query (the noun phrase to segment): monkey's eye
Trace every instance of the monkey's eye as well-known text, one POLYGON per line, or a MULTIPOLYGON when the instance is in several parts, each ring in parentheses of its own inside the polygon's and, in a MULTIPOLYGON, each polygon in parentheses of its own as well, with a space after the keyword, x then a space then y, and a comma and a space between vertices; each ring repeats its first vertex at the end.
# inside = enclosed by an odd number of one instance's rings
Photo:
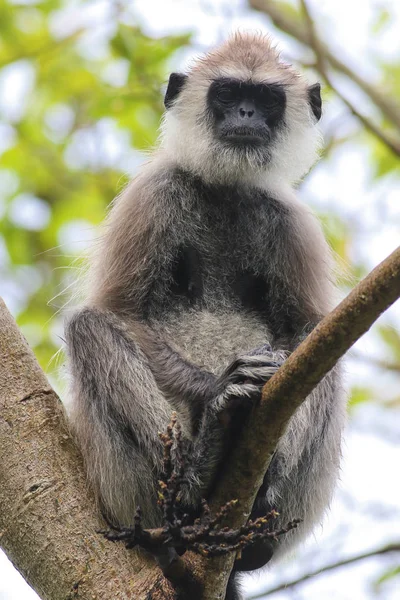
POLYGON ((269 86, 263 86, 260 90, 261 94, 260 95, 260 100, 264 105, 269 106, 277 106, 282 104, 284 100, 284 92, 277 86, 271 85, 269 86))
POLYGON ((222 89, 217 92, 217 100, 223 104, 229 105, 227 104, 234 104, 235 100, 234 95, 232 91, 226 88, 222 89))

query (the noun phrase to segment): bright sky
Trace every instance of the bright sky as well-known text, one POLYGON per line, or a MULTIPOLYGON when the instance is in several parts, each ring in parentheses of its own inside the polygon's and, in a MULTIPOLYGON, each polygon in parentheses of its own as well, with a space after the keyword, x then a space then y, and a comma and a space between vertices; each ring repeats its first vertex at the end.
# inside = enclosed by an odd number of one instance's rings
MULTIPOLYGON (((342 478, 339 491, 322 533, 318 531, 307 545, 303 559, 247 580, 246 589, 253 591, 300 573, 311 566, 326 564, 334 557, 363 551, 387 541, 400 539, 399 498, 398 483, 393 474, 395 465, 400 464, 400 449, 391 443, 399 433, 397 424, 388 421, 384 412, 375 405, 362 407, 346 437, 342 478), (318 546, 317 552, 311 548, 316 542, 318 546), (371 519, 371 506, 375 509, 371 519)), ((399 180, 384 181, 377 185, 371 185, 366 152, 361 145, 348 144, 317 168, 302 189, 302 196, 320 210, 333 208, 357 229, 351 251, 355 258, 361 258, 371 269, 399 244, 399 180), (376 207, 383 197, 387 218, 383 224, 376 207)), ((309 3, 314 10, 332 48, 340 52, 349 64, 371 77, 375 76, 374 64, 377 58, 400 57, 400 2, 379 0, 314 0, 309 3), (370 35, 370 27, 376 7, 387 8, 395 17, 390 28, 375 38, 370 35)), ((243 0, 137 0, 133 5, 135 15, 148 33, 157 36, 175 32, 194 32, 195 53, 204 49, 238 28, 272 31, 267 19, 256 13, 248 14, 243 0)), ((307 600, 330 598, 341 600, 361 600, 367 597, 374 579, 383 569, 383 562, 375 560, 319 578, 305 589, 307 600)), ((99 22, 95 35, 100 43, 105 31, 110 3, 97 0, 76 11, 76 2, 71 1, 63 15, 53 21, 55 34, 79 27, 81 22, 99 22)), ((0 553, 0 600, 33 600, 37 597, 10 566, 4 555, 0 553)), ((393 377, 353 360, 348 362, 348 379, 362 385, 366 382, 390 393, 398 383, 393 377)), ((15 101, 18 84, 17 78, 14 86, 0 86, 0 107, 18 110, 15 101)), ((76 243, 89 235, 83 222, 79 227, 64 232, 62 242, 76 249, 76 243)), ((369 333, 358 345, 360 352, 377 354, 377 339, 369 333)), ((342 107, 334 103, 326 110, 325 126, 344 113, 342 107)), ((275 32, 285 52, 290 56, 296 55, 296 47, 290 40, 275 32)), ((81 44, 85 52, 101 52, 101 43, 94 44, 92 37, 81 44)), ((193 51, 180 52, 171 68, 175 68, 191 58, 193 51)), ((391 600, 398 596, 392 587, 385 590, 381 598, 391 600)), ((390 317, 400 323, 400 305, 389 312, 390 317)), ((353 127, 352 121, 340 124, 341 128, 353 127)), ((274 597, 282 599, 291 597, 288 592, 274 597)), ((32 208, 27 198, 21 198, 21 202, 32 208)), ((34 208, 35 214, 45 208, 38 205, 34 208)), ((110 133, 110 144, 115 143, 116 138, 110 133)))

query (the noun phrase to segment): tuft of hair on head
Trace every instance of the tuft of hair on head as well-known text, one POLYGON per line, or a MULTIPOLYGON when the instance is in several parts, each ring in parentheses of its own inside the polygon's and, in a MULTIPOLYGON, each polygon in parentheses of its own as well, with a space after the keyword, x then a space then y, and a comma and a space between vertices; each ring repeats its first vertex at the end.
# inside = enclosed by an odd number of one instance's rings
POLYGON ((269 35, 251 32, 236 32, 223 43, 195 60, 186 74, 172 74, 165 101, 167 109, 161 128, 161 151, 164 159, 208 180, 222 183, 242 181, 272 187, 282 183, 293 184, 300 180, 316 161, 320 138, 317 121, 321 113, 321 107, 318 103, 319 86, 310 86, 301 73, 282 59, 279 51, 269 35), (286 95, 284 125, 276 136, 268 152, 268 160, 258 151, 236 152, 234 148, 224 147, 215 137, 207 105, 207 93, 212 82, 222 78, 228 78, 250 83, 279 84, 284 88, 286 95), (317 106, 311 107, 310 98, 315 100, 317 106))
POLYGON ((291 65, 281 60, 280 52, 270 36, 262 33, 246 32, 236 32, 220 45, 195 61, 190 72, 201 77, 229 77, 256 82, 264 82, 273 83, 275 78, 280 83, 292 84, 300 75, 291 65))

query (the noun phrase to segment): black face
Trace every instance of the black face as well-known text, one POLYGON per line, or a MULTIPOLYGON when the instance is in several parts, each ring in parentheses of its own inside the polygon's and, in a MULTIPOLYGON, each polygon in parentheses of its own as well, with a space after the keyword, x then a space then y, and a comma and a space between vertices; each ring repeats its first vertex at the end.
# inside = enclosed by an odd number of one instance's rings
POLYGON ((266 146, 273 137, 278 128, 284 125, 284 117, 286 101, 286 96, 283 86, 278 84, 256 84, 238 81, 233 79, 222 78, 214 81, 210 86, 207 100, 210 113, 213 120, 216 136, 225 143, 239 147, 257 147, 266 146))

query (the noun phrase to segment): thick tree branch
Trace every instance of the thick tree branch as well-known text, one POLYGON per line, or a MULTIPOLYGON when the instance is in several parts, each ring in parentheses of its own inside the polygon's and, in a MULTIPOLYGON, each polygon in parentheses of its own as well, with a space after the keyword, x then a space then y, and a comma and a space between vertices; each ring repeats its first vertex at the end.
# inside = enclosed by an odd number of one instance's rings
POLYGON ((95 532, 105 525, 100 519, 92 494, 88 492, 80 456, 73 443, 65 426, 61 403, 45 377, 34 356, 5 306, 0 299, 0 544, 19 571, 44 600, 109 600, 144 599, 154 579, 156 567, 150 565, 133 553, 109 543, 95 532))
POLYGON ((255 497, 269 461, 289 419, 303 400, 315 387, 345 353, 371 326, 378 317, 400 297, 400 246, 352 290, 350 294, 328 315, 317 326, 307 338, 289 357, 279 370, 264 387, 261 404, 253 411, 251 420, 235 453, 234 458, 221 481, 213 503, 218 506, 234 495, 239 499, 238 507, 231 514, 237 513, 238 517, 246 507, 251 508, 253 498, 249 499, 248 490, 252 488, 255 497), (251 470, 247 461, 251 455, 251 470))
MULTIPOLYGON (((227 526, 238 527, 249 517, 254 500, 277 444, 290 418, 306 397, 345 353, 371 326, 380 315, 400 297, 400 247, 363 279, 329 316, 324 318, 308 337, 289 357, 285 363, 264 387, 260 405, 253 411, 250 420, 218 486, 211 505, 214 510, 234 497, 239 501, 233 508, 227 520, 227 526)), ((219 559, 213 559, 207 571, 218 570, 220 580, 232 566, 233 562, 232 556, 219 559)), ((211 595, 218 589, 215 581, 212 592, 210 583, 209 595, 205 595, 205 600, 224 597, 211 595)))
MULTIPOLYGON (((360 74, 353 70, 334 55, 325 43, 318 39, 310 25, 311 19, 307 18, 306 12, 307 27, 283 11, 278 0, 249 0, 249 6, 268 15, 277 27, 314 51, 317 59, 316 67, 330 86, 356 117, 396 155, 400 155, 400 140, 396 139, 391 135, 383 130, 358 111, 356 107, 335 88, 329 75, 327 66, 331 67, 336 71, 341 73, 353 82, 365 93, 381 112, 384 117, 388 120, 400 131, 400 111, 398 105, 390 100, 389 94, 381 93, 378 87, 373 85, 363 78, 360 74), (324 63, 325 67, 321 72, 320 68, 324 63)), ((304 11, 305 3, 302 3, 304 11)))
MULTIPOLYGON (((70 598, 95 599, 123 598, 177 600, 177 596, 170 585, 153 565, 122 548, 107 543, 95 533, 99 526, 93 498, 87 490, 80 458, 65 429, 58 399, 49 386, 32 353, 2 302, 0 312, 0 524, 2 546, 21 572, 44 599, 53 600, 70 598)), ((358 285, 352 292, 331 314, 327 316, 289 358, 264 388, 262 400, 251 416, 249 424, 226 470, 212 501, 214 511, 233 498, 240 500, 232 509, 227 523, 230 527, 242 525, 247 519, 271 457, 289 419, 304 399, 349 348, 400 295, 400 247, 358 285)), ((223 600, 234 557, 208 559, 187 553, 181 559, 195 579, 204 585, 203 600, 223 600)))
POLYGON ((324 573, 367 559, 395 552, 400 552, 400 544, 389 544, 389 545, 357 555, 334 562, 309 572, 297 578, 283 583, 272 588, 266 589, 250 597, 250 600, 257 600, 276 593, 287 590, 302 584, 324 573))

